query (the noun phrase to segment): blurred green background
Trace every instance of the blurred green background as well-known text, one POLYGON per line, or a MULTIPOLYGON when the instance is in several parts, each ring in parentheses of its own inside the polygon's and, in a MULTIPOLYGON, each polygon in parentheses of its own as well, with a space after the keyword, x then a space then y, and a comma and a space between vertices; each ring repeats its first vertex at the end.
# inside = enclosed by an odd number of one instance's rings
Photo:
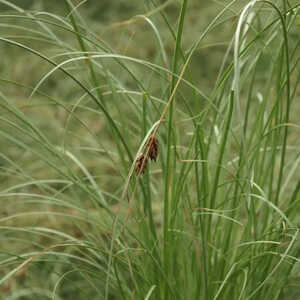
MULTIPOLYGON (((116 53, 135 57, 155 62, 157 54, 157 46, 153 31, 147 23, 139 21, 128 25, 118 23, 128 20, 136 15, 152 12, 155 3, 163 3, 167 1, 155 1, 149 0, 145 1, 135 0, 130 1, 120 0, 102 0, 100 1, 87 1, 80 5, 79 11, 85 21, 98 37, 108 43, 116 53)), ((195 53, 189 68, 190 78, 195 78, 195 84, 208 91, 213 87, 223 58, 235 28, 236 20, 232 15, 235 11, 237 15, 240 9, 246 1, 240 1, 232 8, 232 12, 227 14, 230 21, 224 16, 224 23, 211 32, 195 53)), ((2 44, 0 50, 5 59, 0 62, 0 74, 27 85, 35 85, 49 66, 43 63, 36 57, 20 49, 2 44)), ((224 6, 228 1, 217 2, 192 0, 189 4, 184 33, 183 44, 186 51, 207 27, 209 23, 224 6)), ((29 0, 15 0, 10 2, 33 12, 37 11, 51 13, 66 17, 68 13, 64 1, 56 0, 51 1, 29 0)), ((52 91, 59 95, 74 96, 68 93, 68 86, 66 82, 62 82, 62 76, 54 74, 44 85, 45 92, 52 91)), ((167 28, 159 16, 155 15, 154 20, 160 31, 167 54, 171 60, 175 42, 167 28)), ((175 31, 180 10, 180 1, 172 1, 164 11, 174 31, 175 31)), ((13 20, 18 25, 34 26, 23 20, 13 20)), ((7 5, 0 4, 0 11, 13 12, 7 5)), ((2 36, 7 34, 7 28, 1 26, 0 31, 2 36)), ((41 44, 39 49, 44 47, 47 51, 51 50, 51 45, 41 44)), ((76 38, 74 37, 74 46, 78 48, 76 38)), ((75 6, 82 1, 73 1, 75 6)), ((16 29, 15 34, 23 34, 16 29)), ((30 41, 31 46, 38 42, 30 41)), ((25 44, 29 41, 19 40, 25 44)), ((69 35, 65 39, 73 39, 69 35)), ((61 32, 62 36, 66 33, 61 32)))

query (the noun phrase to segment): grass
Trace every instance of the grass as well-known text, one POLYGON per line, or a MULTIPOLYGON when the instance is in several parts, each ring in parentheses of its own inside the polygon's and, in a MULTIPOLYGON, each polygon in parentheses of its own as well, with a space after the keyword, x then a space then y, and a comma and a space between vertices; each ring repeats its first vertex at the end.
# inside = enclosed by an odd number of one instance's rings
MULTIPOLYGON (((5 59, 1 63, 0 154, 1 198, 0 223, 0 299, 234 299, 297 299, 300 294, 299 277, 300 265, 299 220, 300 190, 299 165, 300 161, 299 132, 300 87, 298 23, 300 6, 296 1, 231 1, 200 4, 194 0, 166 1, 163 5, 154 0, 138 2, 137 16, 124 6, 123 18, 102 27, 88 16, 93 7, 85 8, 86 3, 67 0, 60 2, 57 12, 49 10, 22 8, 8 0, 0 3, 8 9, 0 14, 0 50, 5 59)), ((114 5, 106 3, 106 9, 119 9, 114 5)))

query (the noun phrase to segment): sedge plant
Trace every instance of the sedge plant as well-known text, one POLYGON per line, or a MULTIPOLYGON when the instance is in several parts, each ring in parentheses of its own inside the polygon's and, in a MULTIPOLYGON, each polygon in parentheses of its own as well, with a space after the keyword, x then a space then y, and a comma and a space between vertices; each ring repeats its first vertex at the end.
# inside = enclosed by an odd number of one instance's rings
MULTIPOLYGON (((8 0, 0 0, 3 10, 0 15, 0 48, 3 58, 1 65, 0 140, 1 209, 0 214, 0 299, 161 299, 166 300, 195 299, 295 299, 299 296, 300 252, 299 223, 300 187, 299 166, 300 162, 299 127, 300 75, 299 2, 286 0, 270 1, 266 0, 211 2, 202 7, 196 0, 167 1, 162 4, 157 0, 133 1, 136 7, 129 7, 129 16, 104 24, 87 16, 101 4, 67 0, 59 1, 54 9, 41 5, 23 8, 8 0)), ((110 4, 114 12, 118 5, 110 4)))

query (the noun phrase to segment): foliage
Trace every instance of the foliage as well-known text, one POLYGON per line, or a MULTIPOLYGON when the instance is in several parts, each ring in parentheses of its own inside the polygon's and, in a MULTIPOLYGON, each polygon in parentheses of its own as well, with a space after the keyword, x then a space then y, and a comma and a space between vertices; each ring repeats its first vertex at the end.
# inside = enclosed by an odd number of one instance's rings
POLYGON ((15 1, 0 1, 5 8, 0 15, 0 50, 4 59, 0 63, 1 98, 0 107, 0 167, 2 208, 0 212, 0 298, 7 299, 238 299, 294 299, 300 295, 299 278, 300 255, 299 222, 300 182, 299 173, 300 153, 299 140, 300 84, 298 19, 300 5, 291 1, 226 1, 221 3, 206 1, 106 1, 94 3, 67 0, 52 2, 30 1, 22 6, 15 1))

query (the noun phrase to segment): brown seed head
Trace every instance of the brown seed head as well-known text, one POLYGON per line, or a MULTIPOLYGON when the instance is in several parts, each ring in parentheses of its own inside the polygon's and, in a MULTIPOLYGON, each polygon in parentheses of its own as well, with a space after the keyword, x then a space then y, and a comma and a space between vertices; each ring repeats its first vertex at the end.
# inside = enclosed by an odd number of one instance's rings
POLYGON ((147 164, 148 158, 144 156, 143 152, 142 154, 140 154, 136 161, 135 165, 135 169, 136 171, 139 175, 144 174, 147 168, 147 164))
POLYGON ((158 152, 158 141, 156 137, 155 136, 151 136, 148 141, 147 145, 148 151, 148 156, 149 156, 151 160, 155 161, 157 160, 158 152))

